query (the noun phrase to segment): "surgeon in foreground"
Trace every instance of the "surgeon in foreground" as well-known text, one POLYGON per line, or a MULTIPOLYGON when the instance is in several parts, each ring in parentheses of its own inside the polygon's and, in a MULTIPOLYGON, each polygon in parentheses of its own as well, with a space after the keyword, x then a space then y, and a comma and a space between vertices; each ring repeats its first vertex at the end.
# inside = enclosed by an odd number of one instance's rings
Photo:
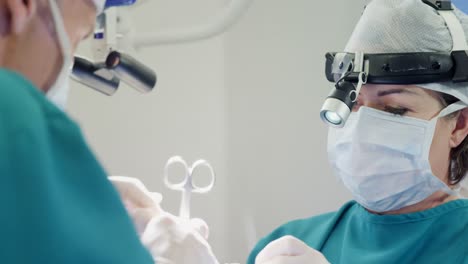
MULTIPOLYGON (((347 122, 340 128, 340 115, 329 113, 324 117, 337 126, 330 128, 328 143, 329 160, 337 176, 351 192, 355 200, 346 204, 336 212, 290 222, 280 227, 259 242, 248 260, 248 264, 296 264, 303 263, 318 264, 433 263, 468 264, 468 201, 461 185, 468 175, 468 91, 467 56, 468 16, 456 9, 451 11, 450 1, 392 0, 373 0, 366 8, 345 49, 348 54, 338 60, 338 54, 328 56, 335 61, 330 69, 347 72, 348 66, 346 56, 353 55, 355 64, 349 69, 357 69, 335 79, 338 90, 332 96, 336 100, 352 80, 352 74, 356 74, 357 87, 365 81, 359 73, 368 73, 367 85, 362 87, 347 122), (438 81, 444 73, 455 76, 451 80, 438 81), (359 53, 364 53, 367 62, 359 66, 359 53), (425 82, 431 78, 435 81, 425 82)), ((335 108, 339 102, 331 99, 326 107, 335 108)), ((340 111, 341 117, 345 117, 345 111, 340 111)), ((303 201, 312 204, 321 201, 303 201)), ((354 103, 352 96, 347 104, 354 103)))
POLYGON ((159 205, 160 197, 150 193, 139 182, 129 179, 114 179, 115 188, 88 147, 77 124, 70 119, 64 111, 68 90, 67 82, 72 64, 73 53, 80 41, 93 32, 96 15, 103 10, 104 0, 0 0, 0 207, 2 211, 0 219, 0 263, 7 263, 149 263, 218 263, 206 241, 207 231, 201 221, 184 220, 164 212, 159 205))

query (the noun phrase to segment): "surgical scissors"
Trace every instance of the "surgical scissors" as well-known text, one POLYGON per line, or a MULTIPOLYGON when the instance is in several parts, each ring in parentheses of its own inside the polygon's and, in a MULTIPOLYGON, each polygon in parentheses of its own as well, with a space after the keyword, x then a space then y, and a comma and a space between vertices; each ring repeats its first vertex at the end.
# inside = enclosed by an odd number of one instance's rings
POLYGON ((188 219, 190 218, 190 205, 192 191, 194 193, 206 193, 210 191, 213 187, 215 183, 215 175, 214 170, 210 164, 205 160, 196 160, 190 167, 187 163, 182 157, 178 156, 174 156, 168 160, 165 166, 164 173, 164 181, 166 186, 170 189, 180 191, 182 192, 181 204, 180 209, 179 215, 181 218, 188 219), (208 185, 204 186, 200 186, 196 185, 193 178, 193 174, 194 170, 201 167, 206 167, 209 171, 210 180, 208 185), (172 182, 169 178, 169 168, 178 164, 180 164, 184 169, 184 178, 181 182, 177 183, 172 182))

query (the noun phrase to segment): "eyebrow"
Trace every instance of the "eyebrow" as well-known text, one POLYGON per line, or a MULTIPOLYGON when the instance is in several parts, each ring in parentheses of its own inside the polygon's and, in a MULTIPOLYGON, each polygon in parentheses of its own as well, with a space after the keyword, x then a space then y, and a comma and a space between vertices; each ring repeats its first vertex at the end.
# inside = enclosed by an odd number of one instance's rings
POLYGON ((379 91, 377 94, 377 96, 381 97, 393 94, 400 94, 405 93, 413 95, 420 95, 420 94, 416 92, 411 90, 412 89, 402 88, 398 88, 396 89, 392 89, 383 91, 379 91))

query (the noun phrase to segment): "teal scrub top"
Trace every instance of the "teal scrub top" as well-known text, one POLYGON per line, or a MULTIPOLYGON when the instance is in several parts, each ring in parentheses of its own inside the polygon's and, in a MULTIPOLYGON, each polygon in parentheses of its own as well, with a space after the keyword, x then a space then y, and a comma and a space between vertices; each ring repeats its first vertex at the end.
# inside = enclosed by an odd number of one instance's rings
POLYGON ((46 99, 44 95, 27 80, 18 74, 5 69, 0 69, 0 237, 0 263, 46 263, 50 264, 125 263, 147 264, 154 263, 151 256, 140 242, 133 225, 117 193, 107 178, 105 172, 88 147, 78 126, 64 113, 46 99))
POLYGON ((378 215, 370 213, 357 203, 353 201, 346 204, 338 211, 306 219, 293 221, 280 227, 259 242, 252 252, 248 260, 248 264, 254 264, 256 255, 269 243, 285 235, 291 235, 300 239, 313 248, 321 251, 331 264, 387 264, 403 263, 420 264, 437 263, 464 264, 468 263, 468 200, 461 199, 446 203, 431 209, 414 213, 398 215, 378 215))

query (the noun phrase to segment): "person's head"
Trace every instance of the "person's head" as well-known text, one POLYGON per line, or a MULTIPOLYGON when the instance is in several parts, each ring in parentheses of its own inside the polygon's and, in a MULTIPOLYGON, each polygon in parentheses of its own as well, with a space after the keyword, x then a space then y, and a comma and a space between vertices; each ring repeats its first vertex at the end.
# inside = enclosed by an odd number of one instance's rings
MULTIPOLYGON (((63 61, 55 24, 51 10, 49 0, 0 0, 0 67, 7 68, 21 73, 40 89, 46 92, 54 82, 61 69, 63 61)), ((60 10, 64 25, 70 41, 72 52, 76 50, 78 43, 93 32, 97 8, 96 0, 55 0, 60 10)))
MULTIPOLYGON (((347 52, 384 53, 429 52, 452 52, 453 42, 451 34, 444 20, 434 8, 420 0, 374 0, 367 6, 346 47, 347 52)), ((361 91, 356 109, 362 104, 397 114, 428 120, 434 117, 445 107, 459 100, 464 100, 468 105, 468 83, 458 84, 440 83, 414 86, 366 85, 361 91)), ((430 162, 434 174, 449 185, 459 183, 468 173, 468 108, 438 120, 436 129, 430 151, 430 162)), ((468 16, 460 11, 454 10, 465 32, 468 37, 468 16)))
MULTIPOLYGON (((357 102, 349 119, 343 128, 330 129, 328 150, 330 161, 336 172, 357 201, 373 212, 402 212, 424 201, 429 201, 428 205, 447 199, 453 199, 453 188, 468 176, 468 83, 437 83, 406 85, 385 85, 369 83, 363 86, 357 98, 357 102)), ((367 6, 345 48, 345 52, 352 53, 361 52, 365 54, 436 52, 450 54, 455 47, 450 28, 444 18, 434 7, 429 5, 422 0, 373 0, 367 6)), ((457 46, 466 46, 468 31, 468 16, 455 8, 454 13, 462 28, 458 35, 457 46), (463 30, 465 34, 465 43, 463 37, 463 30)))

